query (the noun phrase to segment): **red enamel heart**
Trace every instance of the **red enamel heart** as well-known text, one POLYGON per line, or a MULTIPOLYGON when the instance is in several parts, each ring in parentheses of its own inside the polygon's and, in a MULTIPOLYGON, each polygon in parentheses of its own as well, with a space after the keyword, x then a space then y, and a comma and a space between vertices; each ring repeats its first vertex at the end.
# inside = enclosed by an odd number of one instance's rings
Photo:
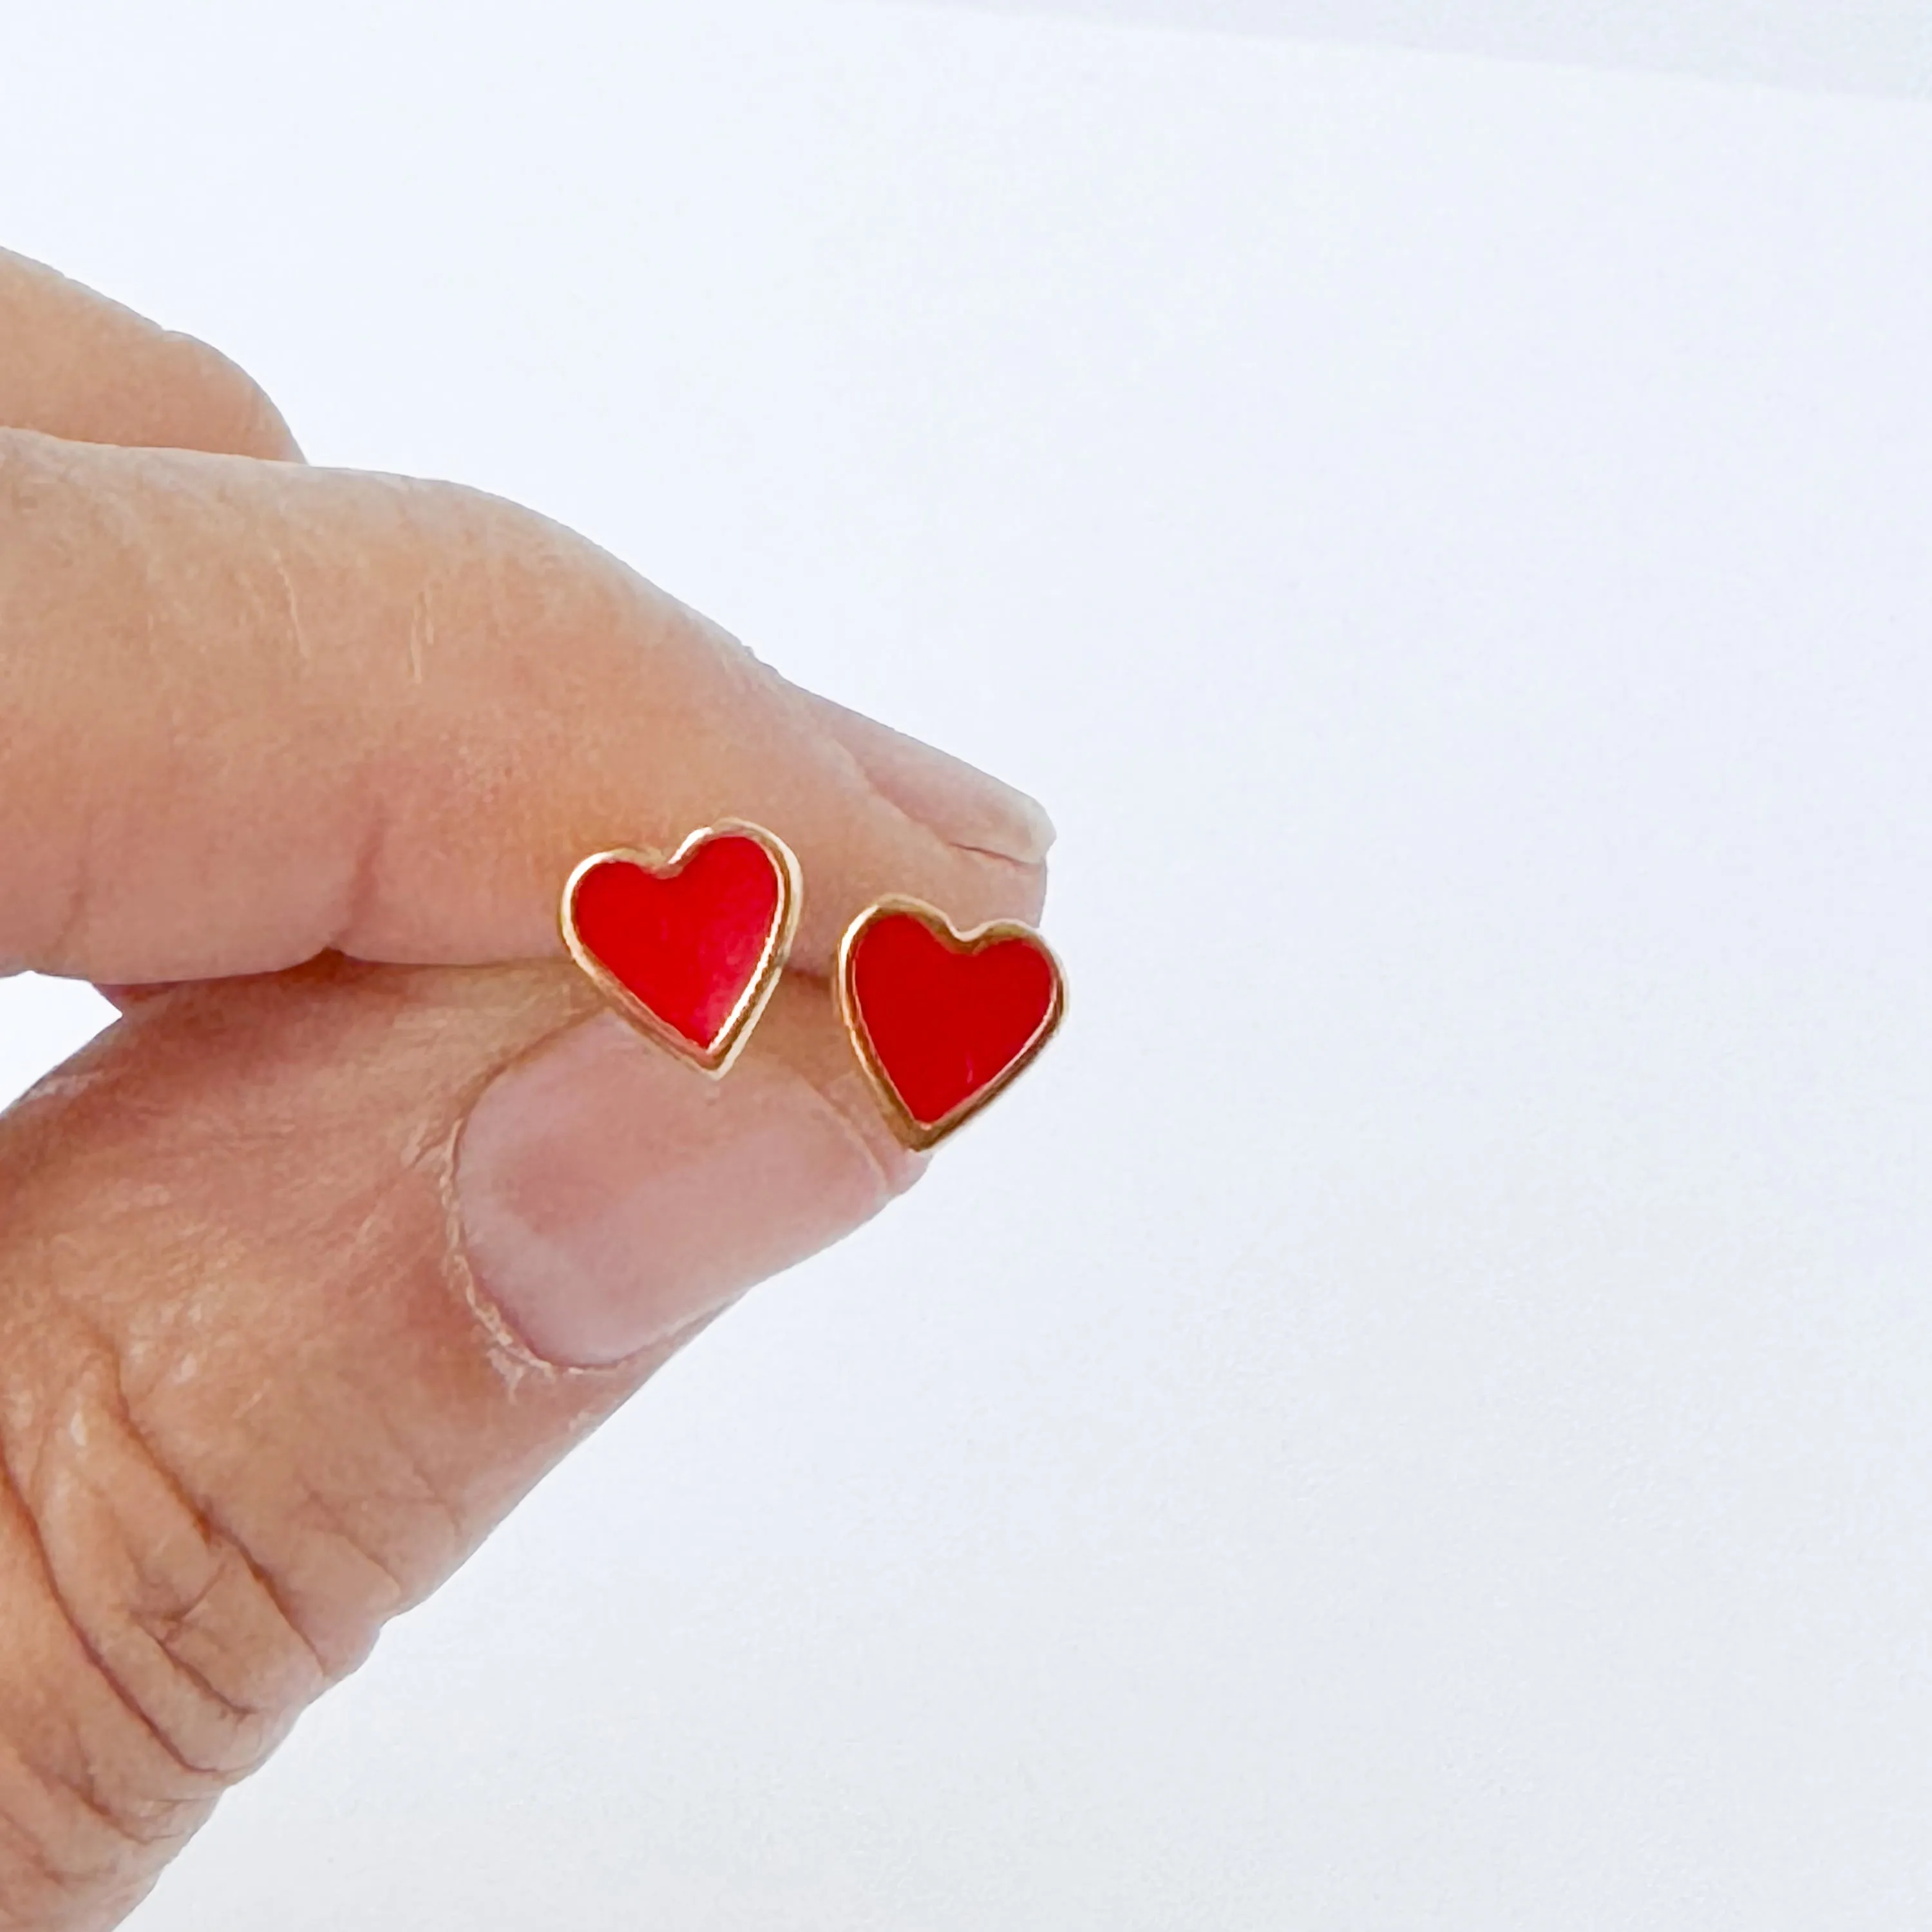
POLYGON ((800 897, 796 860, 782 842, 761 828, 731 821, 692 834, 668 860, 628 849, 599 853, 577 867, 565 892, 562 923, 566 943, 581 966, 626 1014, 657 1039, 711 1072, 722 1073, 742 1042, 775 985, 796 926, 800 897))
POLYGON ((848 932, 842 953, 839 998, 848 1028, 900 1138, 914 1148, 931 1147, 986 1103, 1030 1062, 1058 1024, 1064 1008, 1064 980, 1056 958, 1037 934, 1017 922, 1001 922, 962 936, 934 909, 911 900, 890 899, 871 909, 848 932))

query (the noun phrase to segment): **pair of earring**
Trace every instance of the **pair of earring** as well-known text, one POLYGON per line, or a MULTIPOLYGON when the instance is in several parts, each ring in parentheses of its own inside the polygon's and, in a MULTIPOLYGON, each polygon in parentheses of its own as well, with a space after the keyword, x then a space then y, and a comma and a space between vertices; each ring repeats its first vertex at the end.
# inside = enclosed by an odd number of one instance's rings
MULTIPOLYGON (((804 890, 799 862, 784 840, 757 824, 731 819, 692 832, 669 856, 624 848, 594 854, 574 868, 563 892, 560 923, 571 955, 614 1006, 649 1037, 714 1078, 727 1072, 774 992, 796 931, 804 890)), ((874 902, 850 924, 841 944, 833 996, 864 1075, 898 1138, 916 1150, 932 1148, 978 1112, 1030 1064, 1060 1023, 1066 1000, 1059 962, 1036 932, 1017 922, 998 921, 962 934, 938 909, 916 899, 892 896, 874 902)))

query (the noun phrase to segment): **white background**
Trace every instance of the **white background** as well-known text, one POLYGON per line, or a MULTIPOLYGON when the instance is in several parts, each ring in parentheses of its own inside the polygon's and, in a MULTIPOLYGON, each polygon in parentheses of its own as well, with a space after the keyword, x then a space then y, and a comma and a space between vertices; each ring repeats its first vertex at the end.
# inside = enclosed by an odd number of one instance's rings
POLYGON ((1593 65, 1606 65, 1894 95, 1932 95, 1932 11, 1922 0, 943 0, 1022 13, 1053 13, 1089 20, 1142 22, 1342 43, 1393 45, 1593 65))
MULTIPOLYGON (((136 1920, 142 1932, 249 1925, 696 1932, 1364 1932, 1903 1928, 1932 1917, 1932 109, 1659 80, 832 0, 149 7, 78 3, 0 14, 0 236, 226 346, 268 382, 316 459, 462 476, 573 520, 808 680, 1034 788, 1063 828, 1050 928, 1074 975, 1064 1041, 896 1214, 750 1301, 665 1373, 236 1797, 136 1920)), ((86 995, 21 983, 0 994, 8 1077, 17 1085, 94 1023, 86 995)))

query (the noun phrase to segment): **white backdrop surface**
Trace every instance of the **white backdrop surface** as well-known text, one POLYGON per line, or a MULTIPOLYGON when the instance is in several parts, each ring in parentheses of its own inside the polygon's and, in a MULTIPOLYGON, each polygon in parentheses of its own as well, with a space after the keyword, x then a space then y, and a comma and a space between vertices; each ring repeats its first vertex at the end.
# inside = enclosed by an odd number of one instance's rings
POLYGON ((1783 86, 1897 95, 1932 96, 1932 10, 1918 0, 934 0, 1019 12, 1051 13, 1085 20, 1361 45, 1387 45, 1618 68, 1648 69, 1783 86))
MULTIPOLYGON (((464 477, 574 521, 807 680, 1034 788, 1063 830, 1048 929, 1070 962, 1075 1010, 1063 1042, 896 1214, 754 1298, 668 1370, 238 1795, 136 1918, 141 1932, 248 1924, 740 1932, 1895 1930, 1932 1918, 1932 110, 1469 61, 826 1, 158 8, 77 2, 0 16, 0 237, 226 346, 268 382, 316 460, 464 477)), ((88 994, 22 982, 0 990, 1 1076, 16 1087, 95 1023, 88 994)))

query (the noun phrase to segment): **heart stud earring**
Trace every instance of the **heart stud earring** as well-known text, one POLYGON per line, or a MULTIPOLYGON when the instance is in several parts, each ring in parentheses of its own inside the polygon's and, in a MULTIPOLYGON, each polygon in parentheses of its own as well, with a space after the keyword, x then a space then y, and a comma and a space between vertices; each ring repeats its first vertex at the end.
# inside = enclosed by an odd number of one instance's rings
POLYGON ((910 898, 886 898, 871 906, 850 925, 842 942, 836 995, 842 1018, 860 1062, 898 1138, 915 1151, 934 1147, 982 1108, 1030 1065, 1059 1025, 1065 1010, 1064 977, 1057 958, 1036 932, 1018 922, 998 921, 962 934, 934 908, 910 898))
POLYGON ((722 1077, 737 1056, 776 987, 796 929, 802 894, 798 861, 788 847, 772 832, 745 821, 724 820, 692 832, 669 856, 624 848, 596 853, 574 868, 563 892, 560 916, 562 937, 573 958, 616 1009, 648 1036, 714 1077, 722 1077))

